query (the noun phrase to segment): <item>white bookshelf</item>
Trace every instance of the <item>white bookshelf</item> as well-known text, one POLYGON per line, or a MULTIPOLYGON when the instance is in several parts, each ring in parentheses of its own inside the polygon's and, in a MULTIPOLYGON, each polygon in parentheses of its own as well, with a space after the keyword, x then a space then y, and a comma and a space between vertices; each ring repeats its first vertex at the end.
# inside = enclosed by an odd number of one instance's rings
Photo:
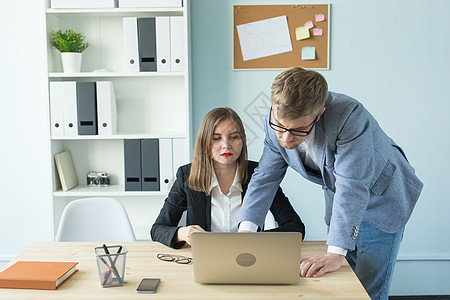
POLYGON ((63 209, 72 200, 88 197, 113 197, 119 199, 126 208, 138 239, 149 239, 148 231, 153 223, 166 196, 166 191, 145 192, 141 191, 124 191, 124 164, 123 141, 127 139, 172 138, 181 138, 185 140, 186 163, 189 159, 191 127, 190 114, 191 102, 189 52, 189 1, 183 1, 184 6, 180 8, 148 8, 74 9, 52 9, 46 0, 47 59, 48 81, 78 81, 82 82, 103 81, 113 81, 117 105, 118 129, 117 134, 110 136, 50 136, 50 144, 53 164, 53 155, 67 149, 71 152, 80 186, 62 192, 56 167, 52 165, 53 175, 53 206, 54 236, 57 231, 63 209), (122 21, 123 17, 157 17, 160 16, 182 16, 184 21, 185 50, 185 67, 183 72, 144 72, 130 73, 126 72, 125 65, 122 21), (50 46, 50 32, 61 29, 71 29, 84 34, 89 46, 83 53, 81 73, 63 73, 59 51, 50 46), (86 174, 90 171, 108 172, 111 177, 111 185, 107 187, 86 187, 86 174), (111 70, 107 72, 93 72, 99 69, 111 70))

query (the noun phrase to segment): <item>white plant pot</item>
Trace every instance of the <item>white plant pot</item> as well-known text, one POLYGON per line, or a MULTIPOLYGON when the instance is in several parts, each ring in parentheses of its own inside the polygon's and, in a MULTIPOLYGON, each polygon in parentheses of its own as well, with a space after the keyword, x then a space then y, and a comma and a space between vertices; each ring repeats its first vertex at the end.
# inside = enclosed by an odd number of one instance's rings
POLYGON ((82 53, 66 52, 62 52, 61 55, 64 73, 76 73, 80 72, 81 69, 82 53))

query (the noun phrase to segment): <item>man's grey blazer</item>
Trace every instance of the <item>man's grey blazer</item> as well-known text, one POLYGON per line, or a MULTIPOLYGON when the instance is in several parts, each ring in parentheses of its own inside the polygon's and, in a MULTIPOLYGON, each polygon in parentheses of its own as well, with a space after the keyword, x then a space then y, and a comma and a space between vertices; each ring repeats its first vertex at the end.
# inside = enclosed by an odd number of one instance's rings
MULTIPOLYGON (((325 223, 330 226, 326 244, 354 250, 359 226, 363 219, 383 232, 394 233, 406 224, 419 197, 423 186, 402 150, 391 138, 386 135, 372 115, 358 101, 342 94, 328 92, 325 111, 315 126, 314 150, 320 173, 305 166, 302 162, 298 149, 285 149, 279 144, 274 130, 269 127, 267 117, 265 121, 266 136, 264 150, 258 167, 252 177, 243 202, 240 221, 251 221, 261 228, 266 214, 271 204, 269 199, 272 199, 289 166, 308 180, 321 185, 325 193, 325 223)), ((297 194, 301 196, 301 190, 297 194)))

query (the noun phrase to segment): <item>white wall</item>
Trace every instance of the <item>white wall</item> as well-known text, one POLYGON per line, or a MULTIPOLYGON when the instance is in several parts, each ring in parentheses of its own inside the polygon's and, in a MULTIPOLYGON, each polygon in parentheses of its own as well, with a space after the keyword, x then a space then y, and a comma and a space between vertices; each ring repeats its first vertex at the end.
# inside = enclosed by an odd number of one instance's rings
POLYGON ((23 250, 31 243, 37 241, 50 241, 52 232, 50 171, 48 115, 46 88, 45 61, 46 54, 43 1, 26 0, 28 1, 10 1, 3 3, 0 12, 0 65, 1 69, 0 76, 1 105, 0 114, 0 135, 1 141, 0 154, 0 266, 23 250))
MULTIPOLYGON (((379 121, 384 130, 403 147, 410 161, 425 185, 422 195, 406 229, 391 290, 391 295, 415 295, 450 294, 450 217, 450 196, 446 189, 450 183, 446 168, 450 165, 450 148, 448 112, 450 108, 448 92, 450 61, 450 20, 447 15, 450 10, 450 0, 409 0, 389 1, 331 0, 331 69, 321 72, 328 81, 330 90, 345 93, 361 101, 379 121)), ((196 131, 204 114, 216 106, 230 106, 240 114, 246 126, 246 133, 251 139, 249 147, 250 158, 258 160, 261 155, 264 135, 258 114, 267 115, 271 83, 280 70, 232 71, 232 37, 233 31, 232 4, 273 4, 279 1, 267 0, 228 1, 192 0, 193 103, 194 127, 196 131)), ((289 171, 281 186, 306 224, 306 240, 326 239, 326 231, 323 219, 324 210, 321 187, 306 181, 293 171, 289 171)), ((315 3, 322 4, 326 1, 282 1, 283 4, 315 3)))

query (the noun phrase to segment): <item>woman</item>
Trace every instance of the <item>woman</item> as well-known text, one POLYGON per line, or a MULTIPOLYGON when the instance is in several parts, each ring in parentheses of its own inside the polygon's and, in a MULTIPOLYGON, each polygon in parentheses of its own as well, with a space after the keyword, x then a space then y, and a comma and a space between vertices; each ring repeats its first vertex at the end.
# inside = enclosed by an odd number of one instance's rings
MULTIPOLYGON (((176 180, 151 231, 151 238, 173 248, 181 248, 186 243, 191 244, 190 238, 193 231, 237 231, 240 210, 248 182, 258 163, 247 160, 246 136, 242 122, 236 112, 229 108, 216 108, 206 114, 200 126, 194 151, 193 163, 178 168, 176 180), (186 226, 184 227, 178 225, 184 211, 186 211, 186 226)), ((279 227, 270 231, 280 231, 301 232, 304 237, 305 227, 301 220, 279 187, 270 209, 279 227)))

